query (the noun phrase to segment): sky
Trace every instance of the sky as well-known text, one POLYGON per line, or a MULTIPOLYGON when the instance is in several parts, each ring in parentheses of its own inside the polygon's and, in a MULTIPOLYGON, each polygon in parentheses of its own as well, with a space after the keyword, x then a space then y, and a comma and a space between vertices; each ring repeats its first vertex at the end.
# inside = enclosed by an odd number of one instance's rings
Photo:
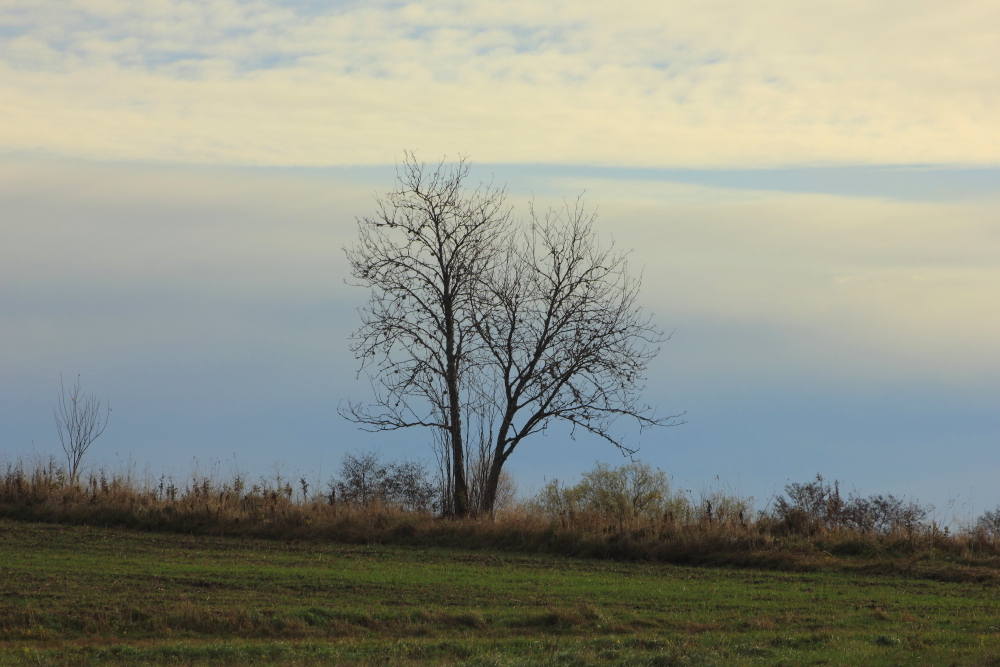
MULTIPOLYGON (((970 517, 1000 501, 1000 124, 1000 11, 993 2, 635 2, 624 8, 596 2, 234 2, 5 1, 0 7, 0 398, 0 458, 61 453, 51 417, 61 374, 111 401, 110 426, 88 455, 93 465, 130 465, 183 476, 195 465, 267 475, 279 470, 326 480, 347 451, 377 448, 387 457, 431 460, 427 433, 364 434, 336 414, 341 400, 369 395, 347 346, 366 295, 344 283, 349 271, 342 250, 392 181, 405 149, 430 162, 466 154, 473 165, 470 182, 505 183, 517 214, 581 196, 598 213, 597 232, 643 270, 642 304, 672 336, 651 368, 644 397, 664 414, 684 413, 687 424, 642 435, 639 456, 696 493, 718 487, 754 497, 762 505, 787 483, 822 474, 864 494, 889 492, 936 504, 939 519, 970 517)), ((601 460, 617 465, 623 458, 607 444, 556 430, 520 448, 508 464, 526 494, 553 477, 569 481, 601 460)))

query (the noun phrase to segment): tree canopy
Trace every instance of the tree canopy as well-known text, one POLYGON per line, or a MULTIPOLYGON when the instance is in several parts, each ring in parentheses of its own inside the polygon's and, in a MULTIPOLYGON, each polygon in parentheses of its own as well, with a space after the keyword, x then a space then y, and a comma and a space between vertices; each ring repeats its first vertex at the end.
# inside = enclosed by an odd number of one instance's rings
POLYGON ((526 222, 515 220, 504 189, 488 185, 466 189, 469 167, 465 160, 429 169, 409 153, 397 173, 397 188, 379 200, 376 214, 358 220, 359 240, 346 251, 356 283, 371 293, 351 348, 374 389, 374 401, 346 404, 341 413, 370 430, 391 430, 416 426, 430 427, 440 448, 449 494, 448 512, 458 515, 492 511, 503 466, 520 442, 558 420, 603 438, 627 453, 634 452, 614 425, 624 417, 641 428, 678 424, 676 416, 660 417, 639 399, 646 371, 666 338, 637 302, 642 277, 628 272, 627 254, 600 244, 593 228, 595 217, 579 200, 539 215, 532 206, 526 222))

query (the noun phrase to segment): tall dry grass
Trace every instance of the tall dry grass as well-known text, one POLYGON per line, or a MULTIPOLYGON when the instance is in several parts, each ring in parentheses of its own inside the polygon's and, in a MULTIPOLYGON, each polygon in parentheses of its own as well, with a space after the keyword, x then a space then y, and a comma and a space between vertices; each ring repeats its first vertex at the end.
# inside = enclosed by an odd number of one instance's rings
POLYGON ((784 515, 749 510, 745 501, 715 494, 701 512, 693 505, 660 513, 611 514, 582 505, 560 511, 536 501, 516 504, 492 517, 449 519, 376 501, 364 504, 350 503, 316 490, 304 480, 247 480, 237 474, 223 478, 194 474, 180 483, 170 478, 95 470, 71 485, 65 470, 54 459, 10 462, 0 467, 0 517, 14 520, 125 527, 142 530, 270 538, 288 540, 328 540, 348 543, 399 544, 550 553, 583 557, 795 569, 820 569, 858 557, 870 562, 898 560, 909 567, 918 562, 945 560, 970 566, 1000 568, 1000 540, 995 532, 973 527, 954 532, 923 524, 875 532, 810 520, 792 512, 784 515), (720 506, 740 509, 720 513, 720 506))

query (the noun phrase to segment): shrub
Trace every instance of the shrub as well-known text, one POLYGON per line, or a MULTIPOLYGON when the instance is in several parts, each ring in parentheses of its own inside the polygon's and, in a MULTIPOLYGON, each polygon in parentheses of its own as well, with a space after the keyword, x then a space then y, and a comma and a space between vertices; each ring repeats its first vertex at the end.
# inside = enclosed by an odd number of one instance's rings
POLYGON ((930 505, 923 505, 896 497, 891 494, 862 497, 851 493, 846 500, 840 495, 839 482, 827 483, 821 475, 817 474, 814 481, 806 483, 791 483, 784 488, 788 498, 780 497, 776 500, 774 513, 780 528, 794 533, 809 534, 821 528, 828 529, 844 528, 865 534, 887 534, 895 530, 901 529, 912 532, 921 528, 931 509, 930 505))
POLYGON ((1000 539, 1000 506, 995 509, 985 511, 977 520, 975 526, 976 529, 983 532, 989 539, 994 540, 1000 539))
POLYGON ((874 495, 864 498, 851 496, 843 511, 843 522, 853 529, 863 533, 887 534, 895 529, 902 529, 911 532, 921 527, 928 514, 928 507, 887 494, 887 495, 874 495))
POLYGON ((701 505, 704 509, 704 517, 711 521, 725 524, 734 523, 746 526, 752 522, 754 511, 752 498, 745 498, 725 493, 720 490, 702 495, 701 505))
POLYGON ((374 503, 396 506, 407 511, 430 511, 434 509, 434 500, 441 494, 438 486, 428 481, 425 465, 411 461, 383 463, 375 452, 344 454, 339 480, 331 481, 331 504, 337 501, 354 505, 367 506, 374 503))
POLYGON ((825 483, 823 477, 818 473, 814 481, 802 484, 794 483, 786 485, 785 490, 788 498, 779 496, 775 503, 775 513, 783 528, 796 533, 807 533, 821 526, 831 528, 840 523, 843 504, 839 490, 839 482, 825 483))
POLYGON ((585 513, 593 513, 613 521, 620 527, 640 521, 657 520, 667 518, 684 521, 688 519, 692 512, 691 503, 683 494, 672 492, 666 473, 641 462, 632 462, 615 468, 603 463, 598 463, 593 470, 583 474, 581 481, 573 487, 562 486, 557 479, 549 482, 535 498, 533 506, 550 517, 572 518, 585 513))

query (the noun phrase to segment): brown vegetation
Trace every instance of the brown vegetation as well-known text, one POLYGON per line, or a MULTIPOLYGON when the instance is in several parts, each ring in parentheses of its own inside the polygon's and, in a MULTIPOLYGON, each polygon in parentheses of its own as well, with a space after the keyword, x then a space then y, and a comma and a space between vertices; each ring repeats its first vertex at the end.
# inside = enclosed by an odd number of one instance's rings
MULTIPOLYGON (((700 506, 670 493, 656 492, 649 479, 638 480, 655 491, 632 507, 601 506, 594 488, 609 477, 628 468, 597 467, 578 486, 567 489, 552 484, 532 501, 513 505, 491 517, 457 519, 436 517, 428 508, 407 509, 377 495, 365 503, 347 501, 342 494, 315 492, 305 480, 262 480, 251 484, 238 475, 224 481, 196 475, 179 485, 169 478, 139 480, 136 475, 93 472, 71 485, 64 469, 53 460, 9 463, 0 475, 0 517, 18 520, 125 527, 143 530, 219 535, 239 535, 291 540, 329 540, 347 543, 400 544, 551 553, 581 557, 806 570, 847 567, 886 572, 921 569, 942 579, 997 579, 1000 566, 1000 539, 982 524, 959 531, 942 530, 933 524, 886 525, 880 530, 866 530, 846 522, 833 522, 812 515, 792 500, 769 512, 752 512, 746 501, 717 494, 700 506)), ((634 464, 643 475, 650 472, 640 464, 634 464)))

